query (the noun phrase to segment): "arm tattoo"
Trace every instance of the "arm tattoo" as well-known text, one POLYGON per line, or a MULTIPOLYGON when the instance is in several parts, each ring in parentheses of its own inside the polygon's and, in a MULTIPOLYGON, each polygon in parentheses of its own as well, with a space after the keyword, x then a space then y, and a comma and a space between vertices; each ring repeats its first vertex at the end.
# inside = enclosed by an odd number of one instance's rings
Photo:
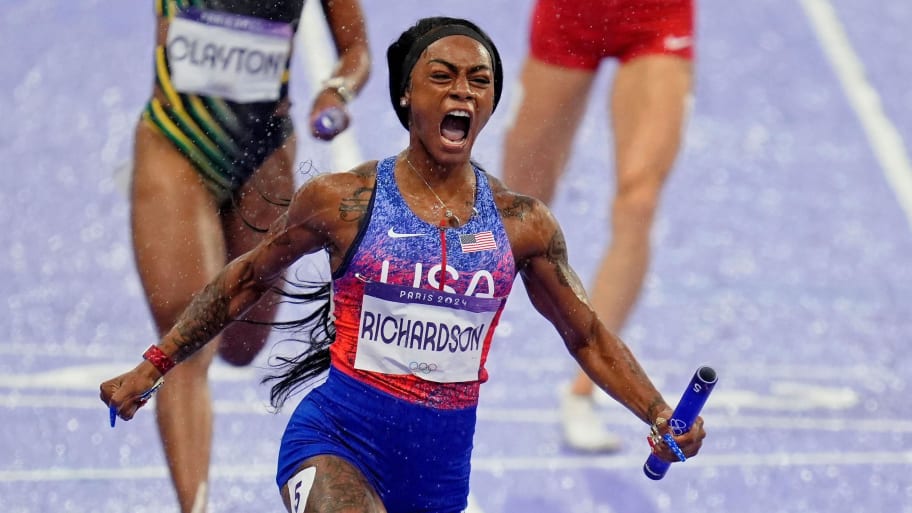
POLYGON ((664 402, 660 396, 655 396, 647 408, 647 422, 653 423, 657 416, 664 408, 664 402))
POLYGON ((553 264, 555 274, 560 284, 571 289, 579 300, 587 304, 589 303, 588 297, 585 288, 577 275, 571 268, 568 261, 567 245, 563 236, 559 229, 554 232, 551 240, 548 245, 545 256, 549 263, 553 264))
POLYGON ((364 216, 367 210, 373 188, 361 187, 354 191, 351 196, 342 200, 339 207, 340 215, 340 220, 348 222, 357 222, 364 216))
POLYGON ((567 273, 567 264, 568 258, 566 242, 558 230, 553 235, 548 245, 546 256, 547 260, 555 266, 555 272, 560 283, 565 286, 570 286, 570 280, 567 273))
MULTIPOLYGON (((197 351, 213 338, 232 320, 229 314, 229 300, 224 271, 216 280, 205 287, 193 300, 177 321, 175 329, 180 335, 179 339, 173 340, 179 349, 175 356, 178 361, 182 361, 197 351)), ((249 277, 251 271, 248 267, 243 274, 243 278, 249 277)))
POLYGON ((499 209, 502 217, 515 217, 524 220, 526 213, 531 211, 533 200, 527 196, 515 195, 512 204, 499 209))

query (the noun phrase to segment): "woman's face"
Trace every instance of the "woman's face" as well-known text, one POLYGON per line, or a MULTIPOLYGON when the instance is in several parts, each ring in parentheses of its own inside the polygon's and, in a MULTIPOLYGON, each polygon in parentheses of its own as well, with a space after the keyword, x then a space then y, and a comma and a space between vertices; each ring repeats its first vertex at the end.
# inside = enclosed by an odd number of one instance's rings
POLYGON ((475 139, 492 114, 495 90, 491 57, 481 43, 467 36, 456 35, 442 38, 428 46, 412 70, 410 84, 406 96, 410 104, 410 131, 413 137, 417 136, 433 157, 441 163, 456 162, 469 159, 475 139))

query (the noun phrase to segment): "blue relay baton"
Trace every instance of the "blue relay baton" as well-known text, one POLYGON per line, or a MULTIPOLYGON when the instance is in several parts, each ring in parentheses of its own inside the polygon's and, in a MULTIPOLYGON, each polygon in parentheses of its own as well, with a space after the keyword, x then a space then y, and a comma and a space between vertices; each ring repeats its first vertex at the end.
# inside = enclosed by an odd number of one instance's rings
MULTIPOLYGON (((144 405, 158 390, 163 385, 164 381, 163 376, 160 376, 150 389, 141 394, 137 401, 140 403, 140 406, 144 405)), ((118 411, 114 405, 109 406, 109 418, 110 426, 114 429, 118 411)))
MULTIPOLYGON (((674 410, 672 418, 667 422, 675 435, 680 435, 689 431, 693 423, 699 415, 709 395, 717 381, 717 375, 714 369, 708 366, 701 366, 695 373, 677 406, 674 410)), ((644 472, 649 479, 658 480, 663 479, 671 464, 654 454, 650 454, 643 467, 644 472)), ((671 437, 666 435, 665 440, 672 449, 678 448, 671 437)), ((684 456, 678 451, 679 458, 684 456)))

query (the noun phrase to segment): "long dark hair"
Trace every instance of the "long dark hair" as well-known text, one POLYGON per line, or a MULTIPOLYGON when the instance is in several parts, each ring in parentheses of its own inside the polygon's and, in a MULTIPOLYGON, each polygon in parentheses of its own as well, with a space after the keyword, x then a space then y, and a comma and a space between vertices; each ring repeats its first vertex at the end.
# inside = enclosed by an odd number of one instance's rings
MULTIPOLYGON (((282 303, 313 308, 303 318, 290 321, 266 321, 239 320, 245 323, 267 325, 281 331, 285 331, 295 334, 279 342, 303 343, 306 347, 293 357, 278 355, 270 357, 269 366, 279 372, 262 378, 261 384, 273 383, 270 392, 270 402, 277 412, 292 394, 313 384, 318 377, 330 367, 329 345, 335 340, 335 328, 331 314, 331 282, 306 280, 296 276, 294 280, 283 278, 281 284, 272 288, 272 292, 283 298, 282 303)), ((232 195, 231 204, 247 227, 258 233, 268 233, 269 226, 257 226, 246 218, 240 208, 236 197, 232 195)), ((261 189, 255 191, 269 204, 285 207, 290 206, 291 198, 274 198, 261 189)), ((319 174, 309 160, 299 165, 297 172, 307 176, 319 174)))
POLYGON ((273 383, 270 392, 270 403, 278 411, 290 396, 299 390, 311 386, 330 367, 330 358, 329 347, 335 339, 336 333, 332 315, 332 306, 331 302, 332 286, 331 282, 321 282, 283 279, 286 288, 275 287, 274 291, 284 298, 283 303, 313 307, 304 317, 291 321, 274 321, 270 324, 278 330, 294 332, 296 335, 280 341, 305 344, 303 351, 298 351, 295 356, 273 355, 269 361, 269 366, 280 371, 275 374, 266 376, 261 380, 261 384, 273 383), (288 286, 295 291, 287 290, 288 286))

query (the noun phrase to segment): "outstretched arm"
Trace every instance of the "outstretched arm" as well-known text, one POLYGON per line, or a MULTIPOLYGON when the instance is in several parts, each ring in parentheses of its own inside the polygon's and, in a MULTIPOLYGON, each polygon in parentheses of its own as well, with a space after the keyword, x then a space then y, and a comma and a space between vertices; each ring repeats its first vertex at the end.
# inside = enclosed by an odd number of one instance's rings
MULTIPOLYGON (((333 209, 333 194, 326 192, 326 179, 320 177, 313 180, 298 191, 288 209, 271 227, 268 236, 255 248, 229 263, 191 302, 174 325, 157 344, 156 352, 167 360, 178 363, 193 354, 218 334, 222 329, 256 303, 292 263, 301 256, 321 249, 327 241, 324 224, 339 207, 337 200, 333 209)), ((101 398, 107 404, 116 408, 122 419, 129 419, 143 403, 139 398, 162 374, 155 365, 145 360, 131 371, 101 384, 101 398)))
POLYGON ((559 227, 555 224, 545 227, 543 234, 550 232, 542 252, 528 259, 520 272, 530 298, 536 309, 555 325, 569 351, 594 382, 633 412, 645 422, 652 423, 660 411, 668 409, 668 405, 653 385, 627 346, 601 323, 590 304, 580 280, 568 264, 566 243, 559 227))
MULTIPOLYGON (((510 208, 500 208, 507 226, 512 226, 511 240, 526 290, 535 308, 555 326, 570 352, 582 368, 596 384, 645 422, 654 425, 658 422, 660 431, 669 432, 662 420, 671 418, 672 410, 652 383, 626 344, 603 325, 590 304, 583 286, 568 262, 566 243, 559 226, 549 211, 541 202, 517 195, 510 208)), ((696 454, 705 435, 700 418, 690 433, 675 438, 681 448, 688 456, 696 454)), ((666 446, 656 449, 660 456, 670 461, 676 459, 666 446)))

